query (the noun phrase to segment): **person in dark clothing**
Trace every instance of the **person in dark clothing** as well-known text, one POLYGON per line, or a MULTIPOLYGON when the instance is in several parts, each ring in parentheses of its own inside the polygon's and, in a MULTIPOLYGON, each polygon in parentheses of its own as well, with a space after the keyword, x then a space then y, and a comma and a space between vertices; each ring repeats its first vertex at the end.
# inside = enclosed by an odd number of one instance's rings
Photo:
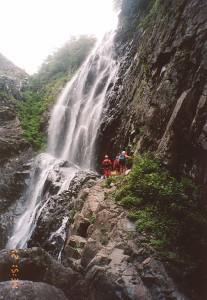
POLYGON ((126 152, 127 151, 122 151, 120 155, 119 156, 120 173, 123 174, 126 170, 127 157, 128 159, 129 157, 126 152))
POLYGON ((116 175, 118 175, 120 171, 119 156, 120 155, 117 155, 114 161, 113 166, 113 170, 116 171, 116 175))

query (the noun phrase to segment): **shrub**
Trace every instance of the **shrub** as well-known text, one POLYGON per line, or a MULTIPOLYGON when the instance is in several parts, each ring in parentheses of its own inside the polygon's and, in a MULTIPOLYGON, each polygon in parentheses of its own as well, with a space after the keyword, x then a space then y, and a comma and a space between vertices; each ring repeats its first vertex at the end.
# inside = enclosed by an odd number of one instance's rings
POLYGON ((41 115, 43 111, 43 106, 41 100, 36 93, 35 93, 31 91, 26 91, 23 96, 24 97, 24 101, 20 102, 17 103, 18 114, 21 124, 23 131, 23 136, 29 141, 38 149, 43 147, 44 143, 44 138, 40 131, 41 117, 41 115))
POLYGON ((117 182, 117 178, 112 176, 108 177, 106 179, 106 186, 109 187, 111 187, 109 186, 113 183, 116 183, 117 182))
POLYGON ((120 203, 125 206, 128 207, 137 206, 135 207, 140 207, 142 205, 143 201, 143 199, 141 198, 136 197, 132 196, 130 196, 128 195, 121 199, 120 203))
POLYGON ((136 157, 132 171, 118 187, 117 191, 114 194, 114 199, 122 205, 129 209, 129 218, 136 222, 137 230, 146 233, 148 237, 148 243, 159 250, 163 257, 183 264, 187 270, 198 269, 206 260, 205 255, 207 248, 207 209, 201 197, 200 188, 193 183, 191 179, 187 178, 182 178, 179 180, 172 175, 160 162, 151 155, 147 154, 136 157), (194 267, 189 268, 189 264, 194 267))
POLYGON ((119 202, 120 201, 125 197, 128 196, 133 195, 133 192, 131 190, 131 186, 129 185, 123 185, 125 186, 121 187, 114 193, 115 201, 119 202))
POLYGON ((139 25, 139 27, 143 27, 141 28, 146 29, 152 26, 154 23, 159 12, 162 11, 161 6, 161 0, 151 0, 149 3, 148 8, 148 12, 145 17, 139 25))

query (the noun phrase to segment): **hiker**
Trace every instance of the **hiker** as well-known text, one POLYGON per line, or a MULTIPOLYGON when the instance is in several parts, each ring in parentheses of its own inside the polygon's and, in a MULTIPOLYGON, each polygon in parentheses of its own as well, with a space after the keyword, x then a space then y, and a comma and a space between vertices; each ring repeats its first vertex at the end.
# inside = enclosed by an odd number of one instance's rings
POLYGON ((126 170, 127 157, 128 159, 129 157, 126 152, 127 151, 122 151, 120 155, 119 156, 120 173, 123 174, 126 170))
POLYGON ((118 175, 120 171, 119 156, 119 154, 118 154, 115 159, 113 165, 113 169, 116 173, 116 175, 118 175))
POLYGON ((109 155, 105 155, 105 157, 103 161, 102 160, 102 164, 104 171, 104 178, 106 178, 112 175, 111 174, 112 163, 108 156, 109 155))

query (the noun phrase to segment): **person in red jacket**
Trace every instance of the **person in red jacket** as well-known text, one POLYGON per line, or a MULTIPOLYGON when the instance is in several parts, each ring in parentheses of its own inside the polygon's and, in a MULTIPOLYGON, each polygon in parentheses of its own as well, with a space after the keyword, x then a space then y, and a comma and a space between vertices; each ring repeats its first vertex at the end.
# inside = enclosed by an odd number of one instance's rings
POLYGON ((109 155, 105 155, 105 157, 103 161, 102 160, 102 164, 104 171, 104 178, 106 178, 110 176, 111 174, 112 163, 108 156, 109 155))

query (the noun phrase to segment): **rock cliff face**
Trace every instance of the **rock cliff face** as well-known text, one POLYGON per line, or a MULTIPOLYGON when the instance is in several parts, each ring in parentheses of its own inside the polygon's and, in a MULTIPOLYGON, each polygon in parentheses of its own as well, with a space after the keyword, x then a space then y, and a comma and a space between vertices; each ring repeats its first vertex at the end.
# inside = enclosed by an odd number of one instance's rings
POLYGON ((118 78, 114 88, 109 95, 98 140, 100 157, 106 152, 113 154, 125 148, 130 152, 145 151, 154 151, 176 173, 185 173, 195 178, 200 182, 205 182, 207 145, 206 132, 207 108, 207 45, 206 41, 207 35, 207 4, 205 0, 187 0, 128 1, 124 0, 116 40, 116 46, 117 58, 120 63, 118 78))
POLYGON ((31 156, 28 151, 29 145, 22 137, 22 130, 16 113, 15 102, 21 98, 21 89, 27 79, 27 74, 23 71, 14 65, 1 55, 0 56, 0 174, 0 207, 1 211, 0 220, 0 228, 1 238, 0 247, 4 247, 7 237, 7 227, 9 226, 12 213, 9 209, 21 195, 23 190, 25 177, 28 173, 28 166, 24 165, 27 160, 31 156))
POLYGON ((4 56, 0 53, 0 75, 1 75, 5 76, 10 77, 17 81, 19 84, 22 79, 23 81, 26 79, 27 79, 28 76, 25 71, 20 68, 16 66, 4 56))

